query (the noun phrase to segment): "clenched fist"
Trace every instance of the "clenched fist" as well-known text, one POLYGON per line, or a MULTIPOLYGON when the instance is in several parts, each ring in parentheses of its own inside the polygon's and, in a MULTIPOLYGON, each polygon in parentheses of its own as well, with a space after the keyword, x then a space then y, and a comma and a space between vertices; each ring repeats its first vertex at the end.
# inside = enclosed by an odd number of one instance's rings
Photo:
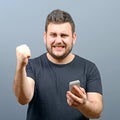
POLYGON ((26 45, 24 44, 19 46, 16 48, 16 50, 17 64, 21 67, 23 67, 27 65, 28 63, 28 59, 29 59, 31 55, 29 47, 26 45))

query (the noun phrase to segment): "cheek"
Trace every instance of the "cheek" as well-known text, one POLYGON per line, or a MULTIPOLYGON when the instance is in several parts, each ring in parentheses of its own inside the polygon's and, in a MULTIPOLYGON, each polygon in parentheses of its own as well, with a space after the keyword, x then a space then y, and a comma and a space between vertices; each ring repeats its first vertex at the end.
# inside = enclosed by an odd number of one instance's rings
POLYGON ((74 42, 74 41, 70 39, 68 39, 64 41, 65 44, 69 46, 70 46, 75 43, 74 42))
POLYGON ((49 37, 47 39, 47 43, 50 44, 54 43, 55 40, 53 38, 49 37))
POLYGON ((46 45, 49 46, 50 46, 54 43, 53 39, 49 39, 49 37, 46 41, 46 45))

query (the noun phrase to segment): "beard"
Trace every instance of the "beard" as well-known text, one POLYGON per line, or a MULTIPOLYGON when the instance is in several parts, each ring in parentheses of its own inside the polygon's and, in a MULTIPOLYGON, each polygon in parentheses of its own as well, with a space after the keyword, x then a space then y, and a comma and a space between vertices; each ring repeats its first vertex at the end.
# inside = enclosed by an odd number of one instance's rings
POLYGON ((65 52, 63 54, 59 55, 54 54, 53 49, 52 51, 52 46, 51 48, 47 47, 47 46, 46 44, 46 48, 48 52, 54 59, 61 60, 67 57, 72 50, 73 46, 73 44, 70 45, 70 46, 66 48, 65 46, 65 52))

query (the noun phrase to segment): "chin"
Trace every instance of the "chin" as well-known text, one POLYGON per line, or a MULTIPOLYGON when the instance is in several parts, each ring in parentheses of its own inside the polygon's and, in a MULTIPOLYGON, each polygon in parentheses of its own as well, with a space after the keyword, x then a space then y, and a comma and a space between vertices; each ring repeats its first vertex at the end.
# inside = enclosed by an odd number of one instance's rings
POLYGON ((53 54, 52 53, 52 57, 55 59, 56 59, 60 60, 65 58, 69 55, 67 54, 57 55, 53 54))

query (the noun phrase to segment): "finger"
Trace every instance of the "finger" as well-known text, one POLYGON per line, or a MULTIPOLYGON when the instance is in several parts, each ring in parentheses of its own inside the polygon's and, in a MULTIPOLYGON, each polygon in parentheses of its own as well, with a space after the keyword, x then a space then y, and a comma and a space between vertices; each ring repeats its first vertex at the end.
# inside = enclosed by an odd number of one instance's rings
POLYGON ((70 107, 73 103, 73 100, 70 98, 68 94, 66 95, 67 99, 67 103, 69 104, 70 107))
POLYGON ((84 99, 85 98, 81 98, 77 96, 69 91, 67 93, 68 98, 73 102, 73 101, 77 104, 82 104, 84 99))
POLYGON ((20 55, 24 57, 29 58, 31 55, 29 47, 25 44, 21 45, 16 48, 16 50, 17 55, 20 55))
POLYGON ((73 86, 72 90, 71 91, 73 94, 81 98, 84 96, 83 93, 83 92, 80 87, 76 86, 73 86))
POLYGON ((26 44, 22 44, 24 45, 21 45, 21 50, 23 50, 23 52, 26 56, 28 59, 31 55, 30 50, 28 46, 26 44))
POLYGON ((87 99, 87 95, 84 88, 80 87, 79 88, 76 86, 74 86, 74 95, 80 98, 81 100, 80 99, 81 103, 85 103, 87 99))
POLYGON ((31 57, 31 53, 29 48, 26 48, 25 53, 26 57, 29 58, 31 57))

